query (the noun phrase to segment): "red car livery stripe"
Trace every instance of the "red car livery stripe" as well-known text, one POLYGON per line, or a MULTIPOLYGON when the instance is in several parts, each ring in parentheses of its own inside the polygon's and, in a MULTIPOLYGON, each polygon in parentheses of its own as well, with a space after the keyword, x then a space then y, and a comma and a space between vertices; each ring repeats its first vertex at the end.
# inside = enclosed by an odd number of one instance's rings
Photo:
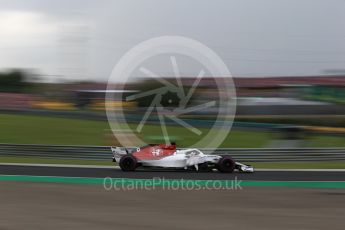
POLYGON ((133 156, 137 158, 139 160, 158 160, 163 158, 169 156, 173 155, 176 151, 176 145, 156 145, 152 146, 149 146, 141 148, 139 152, 134 153, 133 156))

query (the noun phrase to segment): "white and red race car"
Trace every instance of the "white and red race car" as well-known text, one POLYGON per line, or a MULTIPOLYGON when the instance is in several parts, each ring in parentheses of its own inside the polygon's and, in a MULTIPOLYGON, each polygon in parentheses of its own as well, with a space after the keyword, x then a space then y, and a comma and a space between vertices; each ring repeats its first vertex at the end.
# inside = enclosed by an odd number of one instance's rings
POLYGON ((242 172, 255 172, 252 166, 242 164, 233 160, 230 156, 208 155, 197 149, 187 149, 177 150, 175 144, 168 145, 164 144, 159 144, 157 145, 150 145, 140 148, 134 147, 130 148, 118 147, 110 147, 113 154, 113 161, 119 163, 120 168, 124 171, 133 171, 139 167, 155 167, 160 168, 183 169, 192 169, 198 171, 211 171, 215 169, 224 173, 231 173, 235 170, 242 172))

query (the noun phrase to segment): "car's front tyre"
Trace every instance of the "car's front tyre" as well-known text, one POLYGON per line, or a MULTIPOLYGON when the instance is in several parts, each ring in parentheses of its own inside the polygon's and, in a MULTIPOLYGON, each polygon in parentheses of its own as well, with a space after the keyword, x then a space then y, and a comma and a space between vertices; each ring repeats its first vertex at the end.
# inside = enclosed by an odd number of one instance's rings
POLYGON ((234 160, 231 157, 227 156, 223 156, 218 162, 215 166, 218 171, 224 173, 232 173, 234 170, 236 165, 234 160))

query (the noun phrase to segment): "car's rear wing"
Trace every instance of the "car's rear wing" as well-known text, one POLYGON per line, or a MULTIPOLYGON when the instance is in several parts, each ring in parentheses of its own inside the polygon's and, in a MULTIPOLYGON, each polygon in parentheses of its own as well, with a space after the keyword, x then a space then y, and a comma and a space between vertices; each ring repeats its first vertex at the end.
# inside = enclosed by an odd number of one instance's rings
POLYGON ((118 162, 119 162, 120 158, 125 155, 140 151, 140 148, 136 147, 111 147, 111 149, 113 156, 113 161, 118 162))

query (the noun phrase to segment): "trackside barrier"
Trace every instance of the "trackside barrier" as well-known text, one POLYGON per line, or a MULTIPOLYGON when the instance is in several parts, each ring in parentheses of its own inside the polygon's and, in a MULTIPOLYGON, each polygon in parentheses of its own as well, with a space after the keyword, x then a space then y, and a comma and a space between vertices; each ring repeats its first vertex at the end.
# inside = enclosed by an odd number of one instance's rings
MULTIPOLYGON (((246 162, 259 162, 308 161, 330 161, 345 160, 345 148, 289 148, 285 149, 275 148, 252 148, 248 149, 238 148, 220 148, 216 149, 199 149, 207 154, 230 155, 236 160, 246 162)), ((111 160, 112 156, 109 146, 80 146, 44 145, 22 144, 0 144, 0 157, 31 157, 63 159, 71 160, 75 159, 88 160, 111 160)))

